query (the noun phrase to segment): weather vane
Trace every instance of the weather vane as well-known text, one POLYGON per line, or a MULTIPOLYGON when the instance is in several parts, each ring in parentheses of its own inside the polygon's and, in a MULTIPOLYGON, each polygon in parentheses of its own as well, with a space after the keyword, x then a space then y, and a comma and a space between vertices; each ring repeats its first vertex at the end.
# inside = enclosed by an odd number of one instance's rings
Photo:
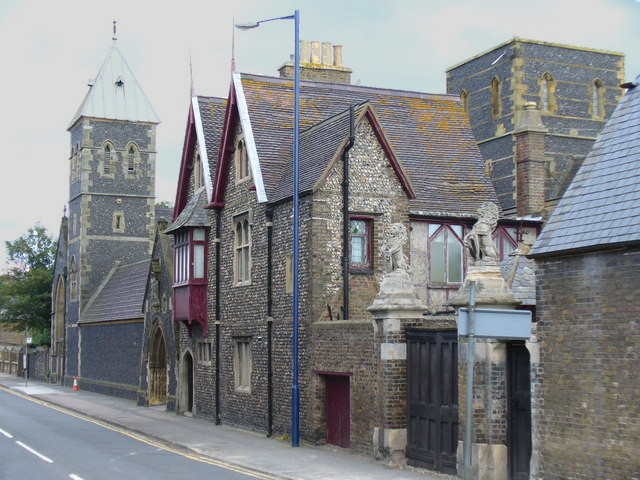
POLYGON ((115 41, 117 40, 116 31, 116 23, 117 23, 114 19, 113 24, 113 35, 112 40, 115 41))

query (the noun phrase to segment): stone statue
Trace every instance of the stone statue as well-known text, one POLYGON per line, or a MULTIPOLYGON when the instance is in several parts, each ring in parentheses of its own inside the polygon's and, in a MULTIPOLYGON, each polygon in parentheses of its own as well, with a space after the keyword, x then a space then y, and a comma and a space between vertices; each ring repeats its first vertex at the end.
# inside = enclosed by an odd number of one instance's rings
POLYGON ((478 219, 471 231, 464 236, 463 243, 468 249, 474 261, 486 263, 498 263, 499 256, 492 239, 492 232, 495 230, 499 216, 499 210, 497 206, 490 202, 484 202, 478 209, 478 219))
POLYGON ((406 228, 402 223, 395 223, 390 226, 389 230, 385 235, 385 240, 381 250, 385 266, 385 272, 390 273, 399 270, 409 273, 409 268, 406 258, 403 251, 403 246, 407 243, 408 239, 406 228))

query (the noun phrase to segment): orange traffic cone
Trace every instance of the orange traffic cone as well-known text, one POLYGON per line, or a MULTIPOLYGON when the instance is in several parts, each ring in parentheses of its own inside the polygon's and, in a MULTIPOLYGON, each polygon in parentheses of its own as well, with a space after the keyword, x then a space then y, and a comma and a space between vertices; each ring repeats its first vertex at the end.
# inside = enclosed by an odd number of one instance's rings
POLYGON ((74 376, 73 386, 72 390, 74 391, 78 391, 79 389, 77 381, 77 377, 74 376))

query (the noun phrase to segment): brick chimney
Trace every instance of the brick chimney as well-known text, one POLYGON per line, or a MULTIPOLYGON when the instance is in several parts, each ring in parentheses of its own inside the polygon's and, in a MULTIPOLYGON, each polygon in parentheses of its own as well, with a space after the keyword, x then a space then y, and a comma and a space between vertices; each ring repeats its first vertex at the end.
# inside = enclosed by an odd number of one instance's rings
MULTIPOLYGON (((350 84, 352 70, 342 65, 342 46, 338 45, 333 45, 327 42, 323 43, 316 41, 309 42, 305 40, 300 40, 300 79, 305 80, 344 84, 350 84)), ((292 58, 290 61, 285 63, 278 69, 281 78, 293 78, 294 74, 294 63, 292 58)))
POLYGON ((549 131, 542 122, 540 111, 536 107, 535 102, 529 102, 524 105, 524 110, 519 124, 514 131, 515 143, 516 185, 516 200, 518 216, 543 216, 545 207, 545 184, 546 180, 545 157, 545 136, 549 131))

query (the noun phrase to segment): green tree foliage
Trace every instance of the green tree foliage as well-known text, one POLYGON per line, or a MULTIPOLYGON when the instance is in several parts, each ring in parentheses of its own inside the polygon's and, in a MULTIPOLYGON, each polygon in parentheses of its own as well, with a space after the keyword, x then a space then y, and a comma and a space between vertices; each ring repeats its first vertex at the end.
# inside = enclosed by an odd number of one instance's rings
POLYGON ((34 344, 49 344, 51 301, 51 291, 53 271, 53 266, 56 250, 56 243, 43 226, 38 224, 28 229, 27 233, 12 242, 6 241, 5 245, 9 267, 8 271, 0 277, 0 322, 13 329, 21 331, 27 328, 34 339, 34 344))

